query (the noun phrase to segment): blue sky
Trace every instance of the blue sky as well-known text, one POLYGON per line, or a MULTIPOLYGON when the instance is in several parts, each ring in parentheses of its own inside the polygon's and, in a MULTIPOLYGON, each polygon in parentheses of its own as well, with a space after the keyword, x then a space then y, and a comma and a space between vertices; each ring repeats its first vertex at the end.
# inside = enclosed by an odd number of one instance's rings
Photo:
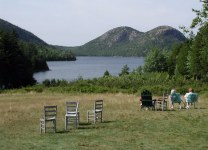
POLYGON ((189 27, 195 15, 192 11, 192 8, 201 9, 201 3, 197 0, 0 0, 0 18, 8 21, 16 25, 33 33, 46 42, 53 45, 72 46, 80 46, 116 27, 124 26, 128 26, 140 31, 145 32, 162 25, 168 25, 178 29, 182 25, 189 27))

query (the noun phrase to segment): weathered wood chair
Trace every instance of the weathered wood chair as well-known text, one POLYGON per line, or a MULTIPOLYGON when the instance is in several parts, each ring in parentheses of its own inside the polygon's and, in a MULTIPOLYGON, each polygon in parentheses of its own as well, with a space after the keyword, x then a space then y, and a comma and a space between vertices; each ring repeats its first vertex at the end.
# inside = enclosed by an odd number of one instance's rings
POLYGON ((179 104, 179 109, 181 109, 181 103, 183 103, 183 101, 182 101, 180 93, 174 93, 169 96, 170 100, 170 104, 171 102, 173 106, 176 102, 177 103, 179 104))
POLYGON ((77 128, 79 124, 80 118, 79 112, 78 110, 79 106, 79 102, 66 102, 66 107, 65 122, 65 130, 67 130, 68 126, 68 125, 73 124, 74 124, 74 127, 77 128))
POLYGON ((195 105, 198 101, 198 94, 196 93, 190 93, 187 98, 186 100, 186 104, 187 104, 186 108, 190 108, 191 105, 194 104, 194 107, 195 109, 195 105))
POLYGON ((102 116, 103 118, 103 100, 96 100, 94 104, 94 109, 92 110, 88 110, 87 113, 87 120, 89 124, 91 120, 92 122, 93 120, 94 125, 99 119, 101 123, 103 120, 102 116))
POLYGON ((152 93, 150 91, 146 90, 145 90, 141 92, 141 100, 140 98, 141 105, 140 103, 141 109, 140 110, 144 109, 142 108, 148 108, 146 109, 152 108, 150 109, 155 110, 155 104, 156 100, 154 99, 152 99, 152 93))
POLYGON ((163 96, 157 99, 156 102, 155 106, 156 110, 161 109, 163 112, 163 110, 167 110, 167 104, 168 94, 165 92, 163 92, 163 96))
POLYGON ((57 110, 57 106, 44 106, 44 115, 41 119, 40 117, 40 130, 41 134, 42 132, 46 133, 47 129, 52 129, 54 132, 55 134, 56 130, 56 122, 57 110))

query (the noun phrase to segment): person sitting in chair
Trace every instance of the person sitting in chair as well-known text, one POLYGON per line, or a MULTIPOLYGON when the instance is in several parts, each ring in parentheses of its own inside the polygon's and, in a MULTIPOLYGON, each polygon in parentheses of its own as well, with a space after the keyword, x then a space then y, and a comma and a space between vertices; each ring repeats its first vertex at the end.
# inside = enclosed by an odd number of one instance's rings
POLYGON ((189 109, 189 105, 187 99, 189 95, 193 93, 193 89, 191 88, 189 88, 188 91, 189 92, 185 94, 184 97, 187 104, 186 109, 189 109))
POLYGON ((171 101, 171 97, 175 92, 176 94, 176 89, 172 89, 170 95, 169 100, 170 98, 171 107, 169 108, 173 109, 174 108, 174 104, 172 100, 171 101))

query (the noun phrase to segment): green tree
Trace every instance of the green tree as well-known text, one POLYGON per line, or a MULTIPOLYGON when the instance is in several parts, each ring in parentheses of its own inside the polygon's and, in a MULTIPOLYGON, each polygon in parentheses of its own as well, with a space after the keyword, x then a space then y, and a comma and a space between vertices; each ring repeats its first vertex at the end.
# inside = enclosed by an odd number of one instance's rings
POLYGON ((11 33, 2 33, 4 32, 0 33, 0 64, 1 68, 0 79, 0 87, 3 88, 17 88, 23 86, 31 85, 35 83, 35 81, 33 77, 33 74, 31 64, 29 60, 25 57, 24 56, 21 51, 18 44, 18 38, 16 33, 15 32, 11 33))
POLYGON ((167 53, 164 52, 157 49, 152 49, 145 59, 144 70, 144 72, 166 72, 168 70, 167 59, 167 53))
POLYGON ((208 23, 207 23, 202 27, 200 28, 198 33, 194 41, 193 40, 192 51, 190 53, 190 67, 192 75, 197 79, 204 78, 208 73, 208 39, 208 23))
POLYGON ((111 75, 107 69, 104 73, 103 77, 106 77, 111 76, 111 75))
POLYGON ((196 16, 192 21, 191 26, 190 24, 190 29, 189 27, 181 26, 180 27, 185 35, 187 34, 187 38, 192 39, 194 39, 195 36, 192 29, 196 28, 196 27, 200 28, 201 27, 205 25, 203 24, 206 24, 208 20, 208 1, 206 0, 200 0, 201 3, 202 1, 202 8, 201 10, 193 9, 192 10, 196 15, 196 16))
POLYGON ((174 45, 171 50, 171 52, 168 58, 167 57, 168 72, 170 76, 172 76, 176 73, 174 73, 176 68, 177 57, 181 47, 182 47, 183 44, 176 44, 178 45, 174 45))
POLYGON ((188 57, 190 49, 190 42, 188 41, 182 45, 179 50, 179 52, 177 56, 176 64, 177 72, 181 75, 187 78, 188 77, 189 77, 190 72, 189 68, 190 69, 188 66, 188 57))
POLYGON ((192 23, 190 27, 193 28, 197 27, 201 27, 205 24, 207 23, 208 19, 208 1, 204 0, 206 1, 201 1, 202 3, 202 9, 200 10, 192 9, 193 12, 195 12, 196 16, 192 21, 192 23))
POLYGON ((129 69, 128 65, 124 65, 120 73, 119 72, 119 76, 128 75, 129 73, 129 69))

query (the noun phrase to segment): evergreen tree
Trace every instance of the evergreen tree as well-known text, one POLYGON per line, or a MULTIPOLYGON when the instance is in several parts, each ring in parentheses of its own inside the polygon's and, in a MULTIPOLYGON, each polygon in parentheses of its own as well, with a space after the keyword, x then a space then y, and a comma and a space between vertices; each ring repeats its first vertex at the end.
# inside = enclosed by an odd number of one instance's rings
POLYGON ((129 73, 129 69, 128 65, 124 65, 121 71, 121 73, 119 73, 119 76, 128 75, 129 73))
POLYGON ((191 60, 190 64, 191 72, 196 79, 199 79, 204 77, 208 75, 208 41, 208 23, 207 23, 202 27, 200 28, 198 33, 193 43, 192 50, 190 54, 190 60, 191 60))
POLYGON ((17 35, 14 31, 13 33, 1 33, 0 36, 0 51, 1 49, 0 56, 0 64, 1 68, 0 81, 0 87, 3 88, 18 88, 18 87, 30 85, 35 83, 35 81, 33 77, 33 74, 31 65, 30 61, 26 58, 24 56, 19 48, 17 35))
POLYGON ((111 76, 111 75, 107 69, 104 73, 103 77, 106 77, 111 76))
POLYGON ((179 52, 177 56, 176 64, 177 68, 177 72, 181 75, 187 78, 188 76, 189 78, 190 69, 189 71, 188 62, 188 57, 190 49, 190 44, 189 44, 190 42, 189 41, 185 43, 180 47, 179 52))
POLYGON ((167 57, 168 72, 170 76, 172 76, 176 74, 174 73, 176 68, 176 63, 177 57, 181 47, 182 47, 182 44, 178 45, 175 45, 173 46, 170 54, 168 58, 167 57))

